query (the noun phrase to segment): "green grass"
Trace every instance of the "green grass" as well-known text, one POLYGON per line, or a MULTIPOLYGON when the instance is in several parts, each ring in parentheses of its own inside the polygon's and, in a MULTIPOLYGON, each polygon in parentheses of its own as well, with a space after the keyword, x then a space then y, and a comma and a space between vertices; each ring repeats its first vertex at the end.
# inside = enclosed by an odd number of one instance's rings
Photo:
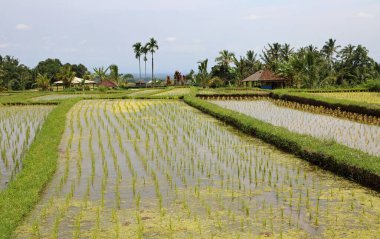
POLYGON ((317 106, 322 106, 333 109, 338 109, 349 112, 361 114, 365 114, 371 116, 375 116, 380 117, 380 105, 366 103, 364 102, 359 102, 341 99, 328 98, 326 97, 308 94, 307 92, 294 92, 282 90, 278 90, 271 92, 270 97, 275 99, 279 99, 296 102, 303 104, 307 104, 317 106))
POLYGON ((66 114, 70 109, 78 100, 72 99, 63 102, 56 107, 49 115, 41 130, 37 135, 29 150, 26 154, 23 160, 23 169, 4 191, 0 192, 0 238, 10 238, 13 232, 22 220, 40 199, 40 195, 47 184, 52 177, 57 167, 58 149, 65 126, 66 118, 66 114))
POLYGON ((291 132, 284 128, 275 126, 234 111, 222 108, 214 104, 202 100, 192 96, 185 96, 184 101, 188 104, 225 122, 232 125, 246 133, 254 136, 274 145, 283 150, 294 154, 316 165, 364 185, 380 191, 380 158, 365 153, 330 141, 323 141, 312 137, 291 132))

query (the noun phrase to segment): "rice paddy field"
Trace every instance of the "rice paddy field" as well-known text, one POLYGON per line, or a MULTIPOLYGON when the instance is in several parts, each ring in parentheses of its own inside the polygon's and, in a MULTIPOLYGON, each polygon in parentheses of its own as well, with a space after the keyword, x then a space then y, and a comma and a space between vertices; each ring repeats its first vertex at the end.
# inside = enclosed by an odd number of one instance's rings
POLYGON ((137 90, 133 92, 128 94, 129 97, 144 97, 159 93, 160 92, 164 90, 162 89, 143 89, 141 90, 137 90))
POLYGON ((165 97, 177 97, 189 94, 190 92, 190 88, 175 88, 168 91, 163 92, 155 94, 152 96, 165 97))
POLYGON ((314 96, 318 96, 335 99, 346 100, 356 102, 363 102, 371 104, 376 104, 380 105, 380 93, 378 92, 334 92, 330 93, 307 93, 314 96))
MULTIPOLYGON (((16 231, 14 238, 378 238, 380 234, 380 194, 313 166, 294 156, 283 152, 257 139, 249 137, 179 101, 161 100, 81 100, 67 114, 67 125, 59 149, 59 165, 55 176, 44 192, 39 203, 16 231)), ((261 107, 274 108, 259 102, 258 111, 261 107)), ((240 109, 245 109, 243 105, 239 105, 240 109)))
POLYGON ((289 130, 297 133, 304 134, 327 141, 331 140, 343 145, 366 152, 371 155, 380 156, 380 127, 377 125, 371 125, 338 118, 331 116, 311 113, 289 108, 278 106, 273 102, 266 100, 244 100, 240 101, 228 100, 214 100, 209 102, 211 102, 222 107, 242 113, 271 124, 277 126, 283 127, 289 130))
POLYGON ((7 185, 22 168, 22 159, 24 154, 28 149, 47 116, 54 106, 0 106, 0 165, 0 191, 7 187, 7 185))
POLYGON ((29 100, 34 101, 46 101, 63 100, 68 99, 81 97, 84 98, 98 97, 100 95, 94 94, 49 94, 51 95, 46 95, 32 98, 29 100))

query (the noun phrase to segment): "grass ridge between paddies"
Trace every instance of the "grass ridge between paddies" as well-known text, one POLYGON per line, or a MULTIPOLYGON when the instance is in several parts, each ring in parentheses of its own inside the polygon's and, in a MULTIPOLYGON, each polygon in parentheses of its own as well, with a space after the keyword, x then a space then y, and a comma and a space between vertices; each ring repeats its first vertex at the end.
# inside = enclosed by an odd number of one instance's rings
POLYGON ((284 128, 275 126, 253 118, 241 113, 226 109, 192 96, 187 96, 183 98, 186 103, 227 123, 232 125, 246 133, 252 135, 276 146, 279 148, 292 153, 316 165, 364 185, 380 191, 380 157, 371 156, 358 150, 352 149, 334 142, 326 142, 312 137, 291 132, 284 128))
POLYGON ((0 238, 10 238, 15 229, 21 221, 30 211, 39 200, 41 193, 53 175, 56 169, 58 156, 58 146, 65 128, 66 114, 69 110, 78 100, 67 100, 58 105, 48 116, 45 122, 25 156, 23 162, 23 168, 17 176, 8 186, 8 188, 0 193, 0 238))
POLYGON ((337 99, 320 96, 311 94, 304 92, 293 92, 282 90, 276 90, 278 91, 271 92, 270 95, 271 98, 297 102, 302 104, 306 104, 316 106, 322 106, 328 108, 334 109, 338 109, 349 112, 372 116, 380 117, 380 105, 376 104, 372 104, 364 102, 353 101, 345 99, 337 99))

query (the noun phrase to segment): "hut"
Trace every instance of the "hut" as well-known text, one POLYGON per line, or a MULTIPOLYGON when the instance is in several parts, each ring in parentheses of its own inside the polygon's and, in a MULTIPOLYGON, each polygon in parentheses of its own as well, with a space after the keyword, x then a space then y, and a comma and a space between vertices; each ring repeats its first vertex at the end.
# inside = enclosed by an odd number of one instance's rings
POLYGON ((265 89, 285 88, 287 80, 275 74, 269 70, 261 70, 241 81, 244 82, 247 86, 248 82, 252 82, 253 85, 260 86, 260 88, 265 89))
POLYGON ((146 87, 146 82, 142 80, 138 80, 140 81, 136 81, 136 84, 135 82, 136 87, 141 88, 142 87, 146 87))

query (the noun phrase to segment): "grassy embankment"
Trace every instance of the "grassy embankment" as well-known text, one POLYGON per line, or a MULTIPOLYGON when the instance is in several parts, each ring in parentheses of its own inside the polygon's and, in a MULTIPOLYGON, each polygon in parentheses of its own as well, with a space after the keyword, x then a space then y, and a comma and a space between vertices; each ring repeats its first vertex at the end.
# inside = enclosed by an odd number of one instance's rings
POLYGON ((277 90, 270 93, 270 97, 275 99, 279 99, 289 101, 297 102, 302 104, 306 104, 316 106, 322 106, 328 108, 335 109, 339 109, 343 111, 371 116, 380 117, 380 105, 372 104, 367 103, 363 102, 352 101, 343 99, 337 99, 320 96, 309 94, 306 92, 295 92, 283 90, 277 90))
POLYGON ((193 96, 185 96, 184 101, 188 104, 229 124, 239 129, 248 134, 261 139, 266 142, 274 145, 283 150, 294 154, 316 165, 376 190, 380 192, 380 158, 372 156, 358 150, 355 150, 331 141, 327 142, 308 136, 291 132, 284 128, 275 126, 234 111, 222 108, 216 105, 197 98, 193 96))
POLYGON ((65 128, 66 114, 70 109, 79 99, 70 99, 61 103, 50 113, 41 130, 37 135, 29 150, 25 155, 23 162, 23 169, 14 180, 10 182, 6 190, 0 192, 0 238, 9 238, 22 219, 25 217, 38 201, 42 192, 46 185, 52 177, 57 167, 58 151, 58 147, 65 128))

